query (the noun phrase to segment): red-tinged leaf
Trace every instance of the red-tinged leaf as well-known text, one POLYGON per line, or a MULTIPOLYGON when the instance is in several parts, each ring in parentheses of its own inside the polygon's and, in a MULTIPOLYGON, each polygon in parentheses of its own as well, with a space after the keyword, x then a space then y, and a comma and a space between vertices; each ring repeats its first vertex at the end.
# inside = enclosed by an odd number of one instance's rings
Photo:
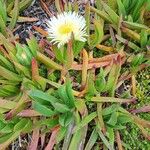
POLYGON ((33 17, 27 17, 19 16, 17 22, 36 22, 40 19, 33 17))
POLYGON ((40 116, 42 115, 34 110, 30 109, 25 109, 27 110, 24 110, 18 113, 17 116, 26 117, 33 117, 40 116))
POLYGON ((131 80, 132 92, 132 94, 135 98, 136 96, 136 89, 137 91, 136 84, 136 79, 135 75, 132 75, 131 80))
MULTIPOLYGON (((111 62, 110 61, 108 62, 103 62, 93 63, 89 63, 87 68, 88 70, 91 69, 96 68, 94 69, 104 67, 109 65, 111 62)), ((76 63, 72 64, 71 69, 72 70, 82 70, 82 66, 84 65, 80 64, 74 64, 76 63)))
POLYGON ((121 52, 113 54, 108 55, 98 58, 94 58, 90 59, 89 63, 90 62, 93 63, 96 62, 94 63, 103 62, 112 61, 112 60, 117 58, 119 55, 121 58, 125 56, 125 54, 122 50, 121 52))
POLYGON ((62 4, 64 4, 62 0, 55 0, 55 5, 57 9, 58 12, 60 13, 64 11, 64 5, 62 4))
MULTIPOLYGON (((19 16, 17 20, 18 23, 27 22, 37 22, 39 19, 35 17, 29 17, 19 16)), ((13 19, 9 18, 8 17, 7 21, 11 21, 13 19)), ((19 27, 20 27, 20 26, 19 25, 19 27)))
POLYGON ((33 80, 39 83, 39 86, 40 84, 43 90, 44 90, 46 86, 46 82, 39 76, 38 65, 38 64, 35 58, 33 58, 31 63, 32 73, 32 80, 33 80))
POLYGON ((119 131, 116 131, 116 141, 118 146, 118 150, 123 150, 122 144, 120 136, 119 131))
POLYGON ((32 61, 32 79, 35 80, 37 76, 39 76, 38 66, 37 62, 35 58, 33 58, 32 61))
POLYGON ((140 108, 136 109, 135 109, 131 111, 130 112, 135 114, 145 112, 150 112, 150 105, 146 105, 148 106, 144 106, 140 108))
POLYGON ((37 150, 39 138, 39 129, 34 129, 33 131, 31 143, 30 144, 28 150, 37 150))
POLYGON ((48 36, 48 32, 41 28, 42 27, 33 26, 33 29, 40 33, 40 35, 41 33, 43 37, 47 37, 48 36))
POLYGON ((40 136, 41 144, 41 148, 45 147, 44 146, 45 140, 45 134, 43 134, 40 136))
POLYGON ((52 133, 50 139, 45 149, 46 150, 52 150, 56 142, 56 137, 58 132, 60 128, 58 127, 56 128, 52 131, 52 133))
POLYGON ((72 40, 70 40, 67 44, 67 53, 66 60, 67 58, 66 65, 69 70, 73 62, 74 56, 73 51, 72 40))
POLYGON ((137 116, 130 114, 131 118, 133 118, 133 120, 135 123, 140 125, 144 127, 145 128, 150 128, 150 121, 145 120, 140 118, 137 116))
POLYGON ((11 52, 14 54, 16 54, 16 49, 14 45, 7 39, 1 34, 3 33, 0 33, 0 41, 4 46, 8 53, 11 52))
POLYGON ((5 117, 7 118, 5 119, 10 119, 14 116, 19 112, 23 110, 26 105, 25 103, 27 102, 27 98, 28 98, 26 94, 23 94, 20 98, 19 100, 13 109, 7 113, 5 117))
POLYGON ((46 13, 49 17, 52 17, 53 15, 50 11, 48 7, 44 1, 42 0, 40 0, 40 2, 41 6, 46 13))
POLYGON ((83 61, 82 70, 82 78, 81 89, 84 89, 86 85, 87 79, 88 63, 88 54, 86 50, 84 48, 82 52, 83 57, 83 61))

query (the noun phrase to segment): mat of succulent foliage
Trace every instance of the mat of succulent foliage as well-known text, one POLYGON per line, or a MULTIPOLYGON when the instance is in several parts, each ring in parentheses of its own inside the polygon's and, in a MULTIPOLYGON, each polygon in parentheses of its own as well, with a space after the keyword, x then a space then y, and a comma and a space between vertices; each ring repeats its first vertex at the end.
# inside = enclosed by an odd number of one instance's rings
POLYGON ((9 1, 0 0, 0 149, 26 149, 33 150, 42 149, 49 150, 54 149, 71 150, 110 149, 108 150, 120 149, 148 149, 150 145, 150 92, 150 27, 149 17, 150 7, 150 0, 96 0, 86 1, 74 0, 70 1, 64 0, 7 0, 9 1))

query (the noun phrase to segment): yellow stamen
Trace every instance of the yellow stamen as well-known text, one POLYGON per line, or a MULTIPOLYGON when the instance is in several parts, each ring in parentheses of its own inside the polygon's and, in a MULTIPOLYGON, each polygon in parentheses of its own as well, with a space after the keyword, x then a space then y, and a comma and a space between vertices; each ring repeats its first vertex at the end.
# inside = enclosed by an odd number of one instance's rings
POLYGON ((67 34, 72 32, 73 30, 72 31, 72 26, 69 24, 66 25, 65 23, 64 25, 60 26, 59 31, 61 34, 67 34))

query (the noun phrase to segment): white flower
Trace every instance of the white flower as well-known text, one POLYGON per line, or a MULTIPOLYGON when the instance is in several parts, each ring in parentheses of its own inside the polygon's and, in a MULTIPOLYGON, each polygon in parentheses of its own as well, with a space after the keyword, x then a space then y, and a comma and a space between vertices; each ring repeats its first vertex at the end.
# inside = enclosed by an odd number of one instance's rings
POLYGON ((78 15, 76 12, 65 12, 60 14, 56 17, 52 17, 50 21, 48 21, 48 26, 49 26, 48 30, 49 36, 51 40, 54 44, 58 44, 58 48, 59 47, 67 43, 71 38, 72 32, 75 40, 86 42, 86 38, 85 37, 87 36, 86 31, 86 22, 83 16, 78 15))

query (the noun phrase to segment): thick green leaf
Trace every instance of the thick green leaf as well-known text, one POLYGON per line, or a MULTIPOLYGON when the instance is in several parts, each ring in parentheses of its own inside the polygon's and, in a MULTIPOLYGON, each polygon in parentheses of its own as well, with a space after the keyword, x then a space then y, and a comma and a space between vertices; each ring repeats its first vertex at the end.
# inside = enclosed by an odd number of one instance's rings
POLYGON ((1 120, 0 121, 0 130, 4 128, 5 127, 5 123, 1 120))
POLYGON ((109 139, 110 144, 111 142, 112 147, 114 147, 115 137, 114 133, 114 129, 113 128, 109 128, 108 126, 107 131, 107 133, 106 134, 109 139))
POLYGON ((110 117, 110 118, 107 122, 109 125, 114 126, 117 124, 118 113, 117 112, 113 112, 110 117))
POLYGON ((74 117, 72 113, 70 112, 66 112, 68 113, 65 113, 59 116, 59 122, 61 126, 65 126, 66 127, 67 126, 73 121, 74 117))
POLYGON ((98 138, 98 134, 96 130, 95 129, 91 132, 93 133, 91 134, 89 139, 86 145, 85 150, 91 150, 96 142, 96 141, 98 138))
POLYGON ((57 111, 61 113, 64 113, 70 111, 69 107, 64 104, 62 104, 57 102, 51 105, 55 106, 54 107, 56 112, 57 111))
POLYGON ((114 150, 113 146, 111 144, 106 138, 105 136, 99 128, 97 126, 97 131, 101 139, 105 145, 109 150, 114 150))
POLYGON ((129 29, 138 30, 144 29, 148 29, 148 27, 146 25, 137 23, 135 22, 123 21, 123 25, 129 28, 129 29))
POLYGON ((24 118, 22 118, 14 127, 14 132, 22 130, 27 123, 28 123, 28 119, 24 118))
POLYGON ((9 133, 13 131, 13 129, 14 125, 11 123, 7 124, 5 125, 7 126, 3 126, 5 127, 1 129, 0 132, 1 133, 9 133))
POLYGON ((6 7, 4 2, 1 0, 0 1, 0 15, 2 18, 4 22, 5 24, 7 20, 7 18, 6 7))
POLYGON ((119 15, 123 15, 124 18, 126 15, 126 11, 124 6, 121 0, 117 0, 118 7, 119 11, 118 9, 119 13, 119 15))
POLYGON ((81 130, 78 130, 73 136, 71 140, 71 144, 70 142, 69 149, 67 150, 77 150, 79 147, 81 140, 81 130))
POLYGON ((121 59, 119 57, 114 64, 113 63, 112 68, 109 74, 108 79, 106 86, 106 90, 108 91, 110 96, 114 96, 115 91, 117 82, 120 74, 121 66, 121 61, 120 63, 121 59))
POLYGON ((103 116, 105 116, 111 114, 116 111, 117 111, 119 106, 114 104, 110 105, 112 106, 107 107, 102 110, 103 116))
POLYGON ((92 113, 82 119, 80 123, 78 124, 77 125, 74 129, 74 132, 76 132, 84 127, 84 126, 89 125, 87 124, 93 120, 93 119, 97 117, 97 113, 95 112, 92 113))
POLYGON ((102 1, 101 2, 102 4, 104 9, 108 14, 113 22, 117 25, 119 22, 119 17, 115 12, 115 11, 110 8, 107 4, 102 1))
POLYGON ((28 7, 32 4, 32 2, 36 1, 34 0, 21 0, 19 4, 19 10, 22 11, 28 7))
POLYGON ((11 21, 9 25, 9 26, 12 30, 15 26, 17 21, 17 19, 19 15, 19 0, 15 0, 13 12, 12 10, 12 17, 11 21))
POLYGON ((97 76, 97 77, 95 81, 95 87, 98 92, 100 92, 104 91, 104 90, 106 86, 106 82, 104 72, 104 71, 101 67, 100 72, 97 76))
POLYGON ((94 18, 94 25, 95 33, 91 35, 90 40, 90 46, 93 47, 94 47, 101 42, 104 35, 103 28, 103 24, 102 20, 95 20, 94 18))
POLYGON ((8 70, 1 66, 0 67, 1 72, 0 70, 0 76, 2 76, 2 77, 12 81, 14 81, 18 82, 22 80, 20 76, 19 75, 8 70))
POLYGON ((56 112, 49 108, 37 102, 33 102, 33 106, 34 110, 35 110, 41 114, 48 117, 52 116, 56 114, 56 112))
POLYGON ((60 97, 63 103, 69 106, 69 98, 66 91, 66 85, 62 85, 64 86, 59 87, 57 92, 58 92, 59 97, 60 97))
POLYGON ((134 121, 128 116, 124 114, 120 114, 117 119, 118 124, 125 124, 129 122, 130 122, 134 121))
POLYGON ((33 129, 33 124, 31 120, 29 119, 28 119, 26 124, 24 126, 21 131, 23 133, 27 133, 32 131, 33 129))
POLYGON ((14 68, 12 63, 2 55, 0 53, 0 64, 10 70, 10 71, 14 71, 14 68))
POLYGON ((33 35, 29 37, 31 38, 27 40, 28 45, 31 51, 33 56, 35 57, 37 55, 37 51, 39 51, 39 46, 35 37, 33 35))
POLYGON ((50 95, 42 91, 38 90, 31 90, 29 94, 30 97, 36 101, 42 103, 44 101, 51 102, 49 103, 53 104, 57 102, 59 102, 59 100, 53 96, 50 95))
POLYGON ((35 123, 36 127, 45 126, 46 126, 50 129, 58 125, 59 121, 58 123, 58 118, 46 118, 48 119, 44 119, 40 120, 35 123))
POLYGON ((54 53, 56 57, 56 59, 57 59, 62 63, 66 62, 65 61, 63 55, 63 49, 59 48, 55 45, 54 44, 53 49, 54 53))
POLYGON ((144 48, 146 45, 148 41, 148 35, 146 31, 147 30, 141 30, 140 37, 140 43, 142 48, 144 48))
POLYGON ((69 105, 72 109, 75 105, 75 100, 72 90, 72 86, 70 80, 67 80, 66 85, 66 92, 69 99, 69 105))
POLYGON ((116 35, 116 38, 121 42, 125 44, 127 44, 127 46, 131 48, 136 52, 143 50, 138 46, 132 42, 131 42, 126 39, 125 39, 118 35, 116 35))
POLYGON ((76 57, 80 52, 83 48, 85 44, 85 42, 79 41, 74 40, 73 43, 73 48, 74 56, 76 57))
POLYGON ((0 144, 4 143, 4 142, 10 138, 13 134, 12 132, 10 133, 5 134, 0 137, 0 144))
POLYGON ((0 30, 3 35, 6 35, 6 25, 1 15, 0 16, 0 30))

